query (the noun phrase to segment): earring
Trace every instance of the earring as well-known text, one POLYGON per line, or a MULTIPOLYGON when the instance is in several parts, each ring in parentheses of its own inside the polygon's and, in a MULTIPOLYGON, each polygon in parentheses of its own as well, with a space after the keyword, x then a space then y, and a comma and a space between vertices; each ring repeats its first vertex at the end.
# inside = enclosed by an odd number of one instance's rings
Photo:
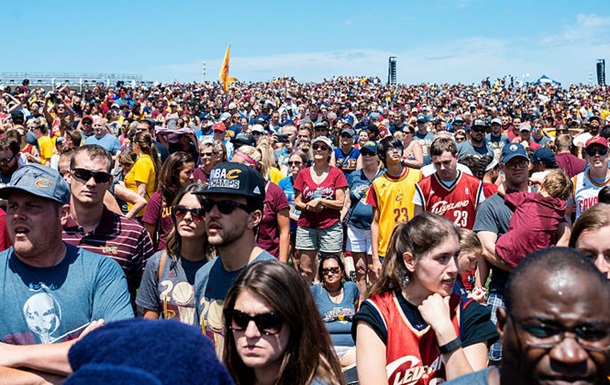
POLYGON ((408 273, 406 274, 405 274, 402 280, 402 285, 403 287, 408 285, 410 281, 410 277, 408 273))

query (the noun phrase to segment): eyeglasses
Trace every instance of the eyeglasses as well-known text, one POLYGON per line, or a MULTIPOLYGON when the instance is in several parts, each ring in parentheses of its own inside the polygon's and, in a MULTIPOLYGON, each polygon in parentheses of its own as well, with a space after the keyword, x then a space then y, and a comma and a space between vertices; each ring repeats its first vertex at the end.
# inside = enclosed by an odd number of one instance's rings
POLYGON ((336 267, 324 268, 322 270, 322 275, 326 275, 330 273, 331 273, 334 275, 338 274, 340 273, 340 269, 338 266, 334 266, 336 267))
POLYGON ((302 164, 302 162, 298 161, 288 161, 287 164, 289 167, 296 166, 301 166, 302 164))
POLYGON ((597 146, 595 147, 590 147, 585 150, 588 156, 592 157, 597 155, 598 153, 600 156, 604 156, 608 154, 608 148, 604 147, 597 146))
POLYGON ((75 177, 84 181, 89 181, 92 177, 96 183, 106 183, 110 181, 112 177, 111 173, 103 172, 95 172, 91 171, 81 168, 72 168, 71 171, 75 177))
POLYGON ((366 149, 363 149, 359 152, 364 156, 374 156, 378 155, 376 153, 366 149))
POLYGON ((284 321, 284 317, 280 314, 272 312, 259 314, 252 316, 238 310, 232 309, 227 309, 224 313, 226 321, 230 326, 233 331, 238 331, 240 332, 246 330, 250 322, 253 321, 260 333, 266 336, 275 335, 281 332, 284 321))
POLYGON ((203 152, 199 154, 201 155, 199 156, 204 157, 211 157, 215 154, 212 152, 203 152))
POLYGON ((205 199, 202 203, 202 208, 204 212, 208 213, 212 210, 214 206, 217 206, 219 212, 227 215, 232 213, 235 209, 240 208, 247 212, 251 212, 250 206, 233 201, 229 200, 222 200, 216 201, 209 199, 205 199))
POLYGON ((566 332, 573 334, 577 342, 586 350, 598 352, 605 352, 610 350, 610 328, 597 328, 593 326, 581 325, 571 328, 565 328, 557 325, 547 324, 543 322, 531 323, 524 321, 517 320, 510 312, 509 316, 518 327, 526 332, 526 342, 528 346, 536 348, 547 349, 551 349, 563 340, 566 332))
POLYGON ((178 221, 182 221, 188 212, 191 212, 191 217, 194 222, 199 222, 202 220, 205 213, 202 208, 189 208, 185 206, 181 205, 173 206, 172 211, 178 221))
POLYGON ((15 157, 17 155, 14 155, 9 158, 0 158, 0 163, 8 163, 12 161, 15 157))
POLYGON ((529 161, 525 160, 522 160, 518 162, 512 162, 505 164, 506 168, 510 170, 514 170, 518 168, 525 168, 529 166, 529 161))
POLYGON ((321 145, 316 144, 312 145, 313 150, 317 150, 328 151, 330 148, 326 145, 321 145))

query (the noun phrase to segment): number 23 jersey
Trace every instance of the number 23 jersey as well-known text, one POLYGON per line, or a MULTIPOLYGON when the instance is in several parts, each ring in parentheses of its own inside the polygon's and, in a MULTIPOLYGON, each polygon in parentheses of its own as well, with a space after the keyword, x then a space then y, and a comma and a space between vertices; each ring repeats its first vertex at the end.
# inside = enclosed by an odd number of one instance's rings
POLYGON ((397 178, 390 176, 387 172, 373 180, 367 199, 367 203, 379 210, 379 244, 378 253, 381 257, 386 255, 390 238, 393 230, 398 223, 409 221, 413 216, 414 207, 413 204, 416 183, 421 180, 422 176, 421 171, 406 167, 402 174, 397 178))
POLYGON ((436 172, 420 181, 416 185, 417 192, 414 198, 414 205, 421 205, 424 212, 430 212, 438 214, 445 217, 453 222, 461 228, 472 229, 474 225, 478 205, 484 200, 483 186, 481 181, 474 177, 458 171, 458 176, 455 181, 448 186, 443 183, 436 172))

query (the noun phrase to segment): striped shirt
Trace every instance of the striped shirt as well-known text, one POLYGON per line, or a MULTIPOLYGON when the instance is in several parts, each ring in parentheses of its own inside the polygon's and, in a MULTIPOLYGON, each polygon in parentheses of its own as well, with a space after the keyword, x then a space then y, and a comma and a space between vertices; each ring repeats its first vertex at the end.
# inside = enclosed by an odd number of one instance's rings
POLYGON ((64 226, 62 237, 65 242, 97 254, 108 256, 118 262, 126 275, 130 294, 135 298, 135 292, 140 283, 145 261, 155 253, 149 237, 143 226, 136 221, 112 212, 105 207, 98 225, 92 232, 86 233, 70 216, 64 226))

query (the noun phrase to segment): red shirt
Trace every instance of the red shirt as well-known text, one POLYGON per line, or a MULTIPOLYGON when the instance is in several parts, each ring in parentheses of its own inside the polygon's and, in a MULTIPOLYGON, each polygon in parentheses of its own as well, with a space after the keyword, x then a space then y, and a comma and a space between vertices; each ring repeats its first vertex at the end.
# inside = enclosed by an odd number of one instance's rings
POLYGON ((148 202, 142 221, 144 223, 154 226, 159 229, 156 250, 164 250, 166 243, 166 239, 173 227, 173 221, 171 213, 171 206, 163 199, 160 192, 156 191, 152 195, 148 202), (160 229, 159 226, 159 220, 160 222, 160 229))
MULTIPOLYGON (((316 184, 311 177, 311 166, 300 171, 296 179, 293 187, 302 193, 302 202, 307 203, 318 197, 332 200, 336 200, 336 190, 348 187, 347 181, 342 171, 338 168, 331 166, 327 176, 320 184, 316 184)), ((299 226, 322 229, 329 228, 340 220, 340 210, 326 208, 319 212, 315 212, 304 210, 302 211, 297 224, 299 226)))
POLYGON ((279 258, 279 249, 280 233, 277 220, 277 213, 283 210, 289 210, 290 208, 287 198, 282 189, 272 182, 267 182, 266 193, 264 201, 263 218, 260 224, 258 233, 257 242, 259 246, 277 258, 279 258))

